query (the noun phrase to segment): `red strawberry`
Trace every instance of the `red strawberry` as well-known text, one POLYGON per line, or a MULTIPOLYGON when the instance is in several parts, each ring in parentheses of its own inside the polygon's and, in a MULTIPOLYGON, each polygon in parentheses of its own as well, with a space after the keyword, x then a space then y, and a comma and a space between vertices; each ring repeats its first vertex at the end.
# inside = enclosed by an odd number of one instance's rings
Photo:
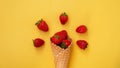
POLYGON ((54 34, 54 35, 51 39, 52 42, 56 44, 60 44, 63 40, 67 38, 67 32, 65 30, 61 30, 63 31, 60 31, 54 34))
POLYGON ((33 41, 35 47, 39 47, 43 45, 44 44, 44 40, 40 39, 41 38, 37 38, 34 40, 33 41))
POLYGON ((85 33, 87 30, 86 26, 84 25, 79 25, 81 26, 77 27, 76 32, 81 33, 85 33))
POLYGON ((87 47, 88 43, 84 40, 79 40, 76 42, 78 46, 82 49, 88 48, 87 47))
POLYGON ((54 35, 51 39, 51 41, 55 44, 60 44, 62 41, 62 37, 61 39, 59 35, 54 35))
POLYGON ((70 47, 71 41, 67 39, 65 41, 64 39, 60 45, 60 47, 66 49, 69 45, 70 47))
POLYGON ((35 25, 37 25, 38 29, 39 29, 46 32, 48 31, 48 26, 46 22, 42 19, 38 21, 35 25))
POLYGON ((68 20, 68 16, 65 12, 63 13, 59 16, 59 19, 62 25, 63 24, 64 25, 68 20))
POLYGON ((62 44, 63 42, 67 47, 70 46, 71 42, 70 40, 66 39, 67 40, 63 40, 62 44))
POLYGON ((66 43, 61 43, 59 46, 64 49, 66 49, 68 47, 64 44, 66 43))
POLYGON ((54 34, 60 36, 61 39, 62 37, 62 40, 66 39, 68 35, 67 36, 67 31, 65 30, 61 30, 63 31, 60 31, 54 34))

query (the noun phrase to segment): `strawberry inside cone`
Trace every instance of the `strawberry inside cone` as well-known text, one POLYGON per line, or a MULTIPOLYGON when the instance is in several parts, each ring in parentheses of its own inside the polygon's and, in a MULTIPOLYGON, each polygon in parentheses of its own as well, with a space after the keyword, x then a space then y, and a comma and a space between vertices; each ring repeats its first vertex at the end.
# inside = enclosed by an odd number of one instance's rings
POLYGON ((63 31, 60 31, 54 34, 51 38, 51 42, 59 46, 64 49, 66 49, 69 45, 70 47, 71 41, 70 37, 69 39, 68 36, 67 31, 65 30, 61 30, 63 31))

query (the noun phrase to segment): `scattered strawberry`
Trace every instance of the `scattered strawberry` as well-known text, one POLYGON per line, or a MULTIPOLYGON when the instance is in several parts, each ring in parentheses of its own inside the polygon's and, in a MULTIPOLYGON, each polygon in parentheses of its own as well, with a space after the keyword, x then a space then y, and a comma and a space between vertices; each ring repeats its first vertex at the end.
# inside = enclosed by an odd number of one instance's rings
POLYGON ((48 26, 46 22, 42 19, 38 21, 35 25, 37 25, 38 29, 39 29, 46 32, 48 31, 48 26))
POLYGON ((86 26, 84 25, 79 25, 81 26, 77 27, 76 32, 81 33, 85 33, 87 30, 86 26))
POLYGON ((62 25, 63 24, 64 25, 68 20, 68 16, 65 12, 63 13, 59 16, 59 19, 62 25))
POLYGON ((41 38, 37 38, 34 40, 33 41, 35 47, 39 47, 43 45, 44 44, 44 40, 40 39, 41 38))
POLYGON ((76 42, 78 46, 82 49, 88 48, 87 47, 88 43, 84 40, 79 40, 76 42))

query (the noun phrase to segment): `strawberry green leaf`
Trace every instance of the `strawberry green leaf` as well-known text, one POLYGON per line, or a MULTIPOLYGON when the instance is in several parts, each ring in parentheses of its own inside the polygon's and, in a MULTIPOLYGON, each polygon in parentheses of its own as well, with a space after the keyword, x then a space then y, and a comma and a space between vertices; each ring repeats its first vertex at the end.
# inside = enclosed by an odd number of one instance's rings
POLYGON ((38 21, 34 24, 36 25, 40 24, 43 20, 44 19, 42 19, 38 21))
POLYGON ((67 47, 63 41, 60 46, 61 48, 66 49, 67 47))
POLYGON ((64 12, 63 15, 66 16, 67 16, 66 12, 64 12))
POLYGON ((58 39, 61 37, 57 35, 53 36, 58 39))
POLYGON ((36 25, 40 24, 41 20, 40 20, 36 22, 35 25, 36 25))

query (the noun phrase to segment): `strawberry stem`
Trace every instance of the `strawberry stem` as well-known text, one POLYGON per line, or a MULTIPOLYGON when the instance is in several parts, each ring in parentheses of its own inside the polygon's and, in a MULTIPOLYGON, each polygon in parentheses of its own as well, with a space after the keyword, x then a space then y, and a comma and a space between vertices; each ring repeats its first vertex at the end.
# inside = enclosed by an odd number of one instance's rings
POLYGON ((34 45, 35 45, 34 42, 33 38, 32 40, 34 45))
POLYGON ((41 17, 41 20, 38 21, 34 24, 36 25, 40 24, 43 20, 41 17))
POLYGON ((67 16, 66 12, 64 12, 63 15, 66 16, 67 16))
POLYGON ((60 37, 61 36, 55 35, 54 37, 59 39, 60 37))
POLYGON ((41 18, 40 22, 42 22, 44 20, 41 18))
POLYGON ((66 49, 67 47, 63 41, 60 46, 61 48, 66 49))
POLYGON ((36 22, 35 25, 37 25, 42 21, 40 20, 36 22))

